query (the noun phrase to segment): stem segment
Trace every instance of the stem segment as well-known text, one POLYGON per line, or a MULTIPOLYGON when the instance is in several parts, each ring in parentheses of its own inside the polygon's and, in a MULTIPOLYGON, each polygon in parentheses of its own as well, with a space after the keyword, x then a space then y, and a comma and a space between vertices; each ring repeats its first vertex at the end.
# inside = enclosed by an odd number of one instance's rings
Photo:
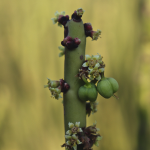
MULTIPOLYGON (((74 22, 73 20, 69 20, 66 25, 68 28, 68 35, 66 36, 70 36, 73 38, 79 38, 81 41, 80 45, 75 49, 73 50, 68 50, 65 46, 65 61, 64 78, 66 82, 70 85, 70 89, 64 94, 64 114, 65 128, 65 132, 69 129, 68 124, 70 122, 74 123, 76 122, 80 122, 80 126, 81 128, 86 126, 86 103, 79 100, 78 93, 78 89, 85 83, 81 80, 80 80, 76 77, 75 77, 78 73, 79 69, 82 65, 85 59, 85 51, 86 39, 83 22, 74 22)), ((79 146, 78 149, 82 150, 82 146, 79 146)))

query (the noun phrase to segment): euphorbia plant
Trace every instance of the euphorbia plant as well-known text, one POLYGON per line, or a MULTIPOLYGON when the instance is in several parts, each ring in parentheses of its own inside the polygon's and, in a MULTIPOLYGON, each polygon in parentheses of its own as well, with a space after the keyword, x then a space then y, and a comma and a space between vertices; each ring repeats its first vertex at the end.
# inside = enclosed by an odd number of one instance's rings
POLYGON ((65 131, 66 135, 65 136, 66 142, 62 146, 69 150, 83 150, 83 149, 87 150, 91 150, 94 143, 97 147, 99 145, 98 142, 101 138, 101 135, 96 132, 100 130, 96 126, 96 122, 92 125, 86 128, 86 115, 90 116, 91 112, 93 113, 97 112, 97 108, 98 102, 96 101, 98 93, 103 97, 108 98, 112 96, 118 89, 118 84, 116 80, 112 78, 104 78, 104 71, 105 65, 100 54, 89 56, 91 55, 85 55, 86 37, 91 37, 93 41, 98 39, 101 33, 99 29, 97 31, 93 31, 91 23, 85 23, 84 25, 81 18, 84 12, 83 8, 79 8, 73 13, 70 20, 68 15, 65 16, 65 12, 64 11, 60 13, 58 12, 55 13, 55 18, 52 18, 53 24, 58 23, 58 25, 64 27, 64 38, 61 42, 61 46, 57 47, 61 50, 58 57, 65 56, 64 79, 62 79, 55 81, 48 79, 48 83, 44 87, 48 87, 50 91, 52 96, 56 99, 62 98, 61 92, 63 92, 64 119, 65 125, 65 131))

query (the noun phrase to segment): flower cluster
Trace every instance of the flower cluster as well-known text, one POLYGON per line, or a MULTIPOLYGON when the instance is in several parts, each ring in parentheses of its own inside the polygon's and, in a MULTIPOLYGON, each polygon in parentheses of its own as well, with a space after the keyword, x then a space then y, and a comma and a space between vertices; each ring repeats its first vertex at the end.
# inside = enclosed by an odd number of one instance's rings
POLYGON ((92 146, 94 145, 99 146, 99 145, 98 141, 102 139, 102 137, 100 136, 101 135, 96 132, 100 130, 97 128, 96 127, 96 121, 93 125, 83 129, 83 133, 85 134, 80 137, 80 141, 82 142, 84 146, 83 149, 88 150, 92 150, 92 146))
POLYGON ((101 34, 101 30, 97 29, 97 31, 93 31, 91 23, 85 23, 84 25, 85 33, 88 38, 89 35, 92 39, 93 40, 97 40, 98 38, 101 34))
POLYGON ((66 21, 69 21, 69 16, 68 15, 64 16, 65 14, 65 13, 63 10, 60 14, 57 10, 55 13, 55 18, 50 19, 54 22, 52 23, 55 24, 58 22, 58 26, 62 27, 62 25, 66 26, 64 25, 68 22, 66 21))
POLYGON ((80 8, 75 11, 74 12, 72 15, 72 19, 77 22, 80 22, 81 20, 81 18, 83 14, 85 11, 81 8, 80 8))
POLYGON ((68 36, 66 38, 65 37, 61 43, 64 47, 65 46, 70 50, 77 48, 78 46, 81 42, 82 41, 78 38, 74 38, 74 40, 72 37, 68 36))
POLYGON ((77 134, 81 132, 83 132, 81 128, 79 128, 80 124, 80 122, 76 122, 74 126, 74 124, 69 122, 70 123, 68 123, 70 130, 67 131, 65 137, 67 140, 67 142, 66 143, 62 145, 62 147, 66 147, 67 150, 72 150, 72 148, 75 150, 77 150, 77 146, 78 144, 82 144, 78 138, 77 134))
POLYGON ((63 79, 61 79, 58 81, 52 80, 48 78, 47 86, 46 84, 44 87, 44 88, 48 87, 51 93, 51 97, 52 97, 58 100, 59 98, 63 98, 62 97, 60 94, 61 92, 65 92, 64 93, 68 91, 70 87, 63 79))
POLYGON ((94 145, 99 146, 99 145, 98 141, 101 140, 102 137, 96 132, 100 130, 97 128, 96 127, 96 126, 96 120, 95 123, 93 125, 86 128, 87 127, 79 128, 80 122, 76 122, 74 126, 74 124, 69 122, 68 124, 70 129, 70 130, 67 131, 65 137, 67 141, 61 146, 64 147, 68 150, 73 150, 71 149, 77 150, 77 145, 79 144, 83 144, 83 149, 86 150, 92 150, 92 146, 94 145))
POLYGON ((105 66, 102 60, 101 54, 100 56, 99 54, 94 56, 92 55, 93 56, 87 55, 86 56, 86 60, 83 64, 81 69, 79 69, 79 72, 78 77, 81 78, 80 76, 82 76, 84 74, 85 77, 91 79, 89 80, 93 80, 95 79, 99 81, 100 79, 101 81, 101 76, 100 74, 104 72, 104 68, 105 66), (88 71, 88 75, 87 73, 88 71), (91 77, 88 77, 89 76, 91 77))
POLYGON ((97 40, 98 38, 101 34, 101 30, 97 29, 97 31, 92 31, 91 34, 92 40, 97 40))

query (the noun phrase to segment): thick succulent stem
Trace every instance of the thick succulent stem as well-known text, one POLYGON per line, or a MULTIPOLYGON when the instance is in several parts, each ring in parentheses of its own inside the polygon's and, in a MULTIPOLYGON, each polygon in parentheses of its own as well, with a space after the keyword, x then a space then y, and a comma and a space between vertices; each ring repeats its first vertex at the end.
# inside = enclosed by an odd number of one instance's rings
MULTIPOLYGON (((82 21, 78 22, 76 22, 72 20, 71 20, 67 22, 66 27, 68 27, 68 35, 66 36, 70 36, 73 38, 78 38, 82 41, 81 42, 78 47, 72 50, 69 50, 69 49, 65 47, 65 61, 64 78, 66 82, 70 85, 70 89, 64 94, 64 112, 65 128, 65 132, 69 129, 68 124, 70 122, 74 123, 76 122, 80 122, 80 127, 85 127, 86 125, 86 103, 79 100, 78 93, 78 89, 85 83, 77 77, 76 76, 83 63, 85 59, 85 51, 86 39, 83 22, 82 21)), ((78 146, 78 150, 80 149, 81 150, 83 148, 79 148, 78 146)))

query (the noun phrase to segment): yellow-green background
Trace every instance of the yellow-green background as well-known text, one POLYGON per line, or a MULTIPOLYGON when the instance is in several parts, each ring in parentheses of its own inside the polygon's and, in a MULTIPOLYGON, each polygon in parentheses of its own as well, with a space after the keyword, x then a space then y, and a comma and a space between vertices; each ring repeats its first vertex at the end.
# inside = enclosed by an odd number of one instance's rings
POLYGON ((62 100, 56 100, 51 98, 48 89, 44 89, 43 85, 47 83, 47 77, 55 80, 63 78, 64 58, 58 58, 59 51, 58 48, 63 37, 63 28, 53 25, 51 20, 54 16, 55 11, 65 11, 69 16, 78 8, 82 7, 85 11, 82 18, 85 23, 90 22, 95 30, 102 29, 102 38, 92 42, 91 39, 87 38, 86 54, 92 55, 101 54, 106 65, 105 72, 106 77, 113 77, 119 82, 120 88, 117 93, 119 100, 113 98, 107 99, 98 96, 99 105, 98 106, 98 112, 87 119, 87 125, 91 125, 97 119, 97 125, 103 138, 100 142, 99 148, 94 147, 94 150, 150 150, 150 56, 150 0, 56 0, 1 0, 0 3, 0 150, 61 150, 60 145, 64 143, 64 129, 62 100))

